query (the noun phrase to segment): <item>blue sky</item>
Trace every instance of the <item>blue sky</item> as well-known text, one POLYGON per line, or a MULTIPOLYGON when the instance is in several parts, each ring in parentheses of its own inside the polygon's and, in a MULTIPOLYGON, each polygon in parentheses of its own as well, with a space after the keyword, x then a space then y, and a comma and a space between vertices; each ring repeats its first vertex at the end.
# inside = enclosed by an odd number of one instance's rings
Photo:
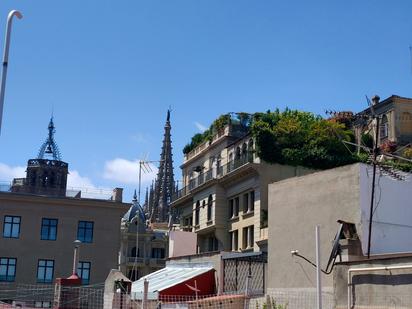
POLYGON ((181 149, 202 126, 208 126, 219 114, 235 111, 253 112, 288 107, 324 114, 325 109, 361 111, 366 105, 364 96, 378 94, 383 98, 395 94, 412 97, 412 73, 409 47, 412 43, 412 1, 276 1, 260 0, 114 1, 17 1, 1 0, 0 5, 0 36, 2 45, 6 17, 10 9, 19 9, 25 17, 14 22, 2 132, 0 136, 0 180, 9 181, 11 177, 23 174, 27 159, 35 157, 47 133, 47 125, 53 108, 57 130, 56 138, 65 161, 70 163, 71 185, 103 188, 124 187, 126 191, 125 199, 130 201, 132 189, 137 186, 137 160, 143 156, 156 161, 159 157, 167 108, 172 107, 172 129, 176 178, 181 178, 179 166, 183 159, 181 149))

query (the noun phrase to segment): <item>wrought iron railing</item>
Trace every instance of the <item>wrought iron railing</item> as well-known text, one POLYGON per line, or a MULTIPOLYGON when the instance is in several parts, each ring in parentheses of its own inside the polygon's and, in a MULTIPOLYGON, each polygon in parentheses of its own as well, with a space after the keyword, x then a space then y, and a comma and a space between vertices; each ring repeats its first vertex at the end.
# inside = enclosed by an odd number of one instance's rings
POLYGON ((176 192, 172 198, 172 202, 187 195, 193 190, 198 187, 211 180, 221 178, 229 174, 238 168, 248 163, 253 163, 253 153, 249 153, 248 155, 240 157, 241 158, 230 161, 226 164, 221 166, 218 166, 200 173, 197 177, 189 180, 189 184, 176 192))

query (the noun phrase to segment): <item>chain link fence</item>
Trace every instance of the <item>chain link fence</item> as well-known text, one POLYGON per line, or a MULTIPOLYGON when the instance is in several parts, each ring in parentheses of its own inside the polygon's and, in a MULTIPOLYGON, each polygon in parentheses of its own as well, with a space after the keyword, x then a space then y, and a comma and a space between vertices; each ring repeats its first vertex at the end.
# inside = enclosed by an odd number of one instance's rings
MULTIPOLYGON (((316 291, 272 291, 263 296, 247 296, 241 293, 227 293, 220 295, 199 296, 191 295, 162 295, 155 299, 148 300, 144 303, 142 299, 132 300, 129 294, 116 291, 112 293, 105 293, 103 285, 75 287, 63 287, 58 291, 55 285, 27 285, 11 286, 0 284, 0 309, 25 308, 97 309, 228 309, 317 309, 316 291)), ((354 309, 412 309, 412 294, 396 294, 384 295, 371 292, 353 299, 349 308, 354 309)), ((345 309, 349 307, 345 304, 336 305, 332 291, 322 294, 323 309, 345 309)))

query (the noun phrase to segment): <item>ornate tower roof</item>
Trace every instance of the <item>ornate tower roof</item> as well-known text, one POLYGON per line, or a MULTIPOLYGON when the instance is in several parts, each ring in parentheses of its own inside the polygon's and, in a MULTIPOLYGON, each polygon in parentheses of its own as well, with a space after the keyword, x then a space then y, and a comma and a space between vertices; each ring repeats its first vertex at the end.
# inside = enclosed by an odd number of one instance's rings
POLYGON ((56 132, 53 120, 53 116, 52 116, 49 123, 48 128, 48 136, 46 140, 41 146, 38 154, 37 159, 46 159, 46 156, 49 156, 53 158, 53 160, 61 161, 62 160, 60 152, 56 142, 55 143, 54 137, 54 133, 56 132))
POLYGON ((155 184, 154 193, 154 201, 150 219, 151 222, 169 222, 169 206, 175 187, 173 168, 171 137, 170 110, 167 111, 167 112, 166 122, 164 128, 164 136, 160 160, 160 164, 155 184))
POLYGON ((12 192, 19 192, 55 196, 66 196, 68 169, 68 163, 61 161, 61 155, 54 138, 55 129, 52 116, 48 126, 48 136, 46 140, 40 148, 37 158, 28 160, 26 172, 26 178, 17 181, 13 181, 12 192))
POLYGON ((136 216, 139 221, 139 225, 140 224, 146 225, 146 217, 143 210, 138 201, 137 198, 136 190, 135 190, 133 198, 131 207, 129 209, 123 217, 124 220, 130 223, 136 216))

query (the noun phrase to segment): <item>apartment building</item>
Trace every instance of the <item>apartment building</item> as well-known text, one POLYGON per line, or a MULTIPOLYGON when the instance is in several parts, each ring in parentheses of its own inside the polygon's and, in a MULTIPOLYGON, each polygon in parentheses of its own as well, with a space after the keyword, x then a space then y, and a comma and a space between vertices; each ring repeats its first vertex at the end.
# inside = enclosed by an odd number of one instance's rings
POLYGON ((132 280, 137 280, 142 277, 165 267, 165 262, 168 255, 168 228, 167 223, 153 223, 148 225, 149 218, 146 218, 143 208, 138 204, 136 192, 131 206, 127 212, 123 217, 121 221, 121 236, 120 259, 120 269, 125 276, 132 280))
POLYGON ((184 156, 184 161, 181 166, 183 186, 176 194, 171 204, 180 217, 180 226, 182 230, 195 232, 198 237, 198 248, 199 252, 230 250, 235 251, 267 251, 267 229, 268 207, 268 184, 283 179, 308 173, 311 171, 304 168, 265 163, 256 156, 254 140, 248 127, 233 119, 229 123, 216 133, 211 139, 199 145, 184 156))

